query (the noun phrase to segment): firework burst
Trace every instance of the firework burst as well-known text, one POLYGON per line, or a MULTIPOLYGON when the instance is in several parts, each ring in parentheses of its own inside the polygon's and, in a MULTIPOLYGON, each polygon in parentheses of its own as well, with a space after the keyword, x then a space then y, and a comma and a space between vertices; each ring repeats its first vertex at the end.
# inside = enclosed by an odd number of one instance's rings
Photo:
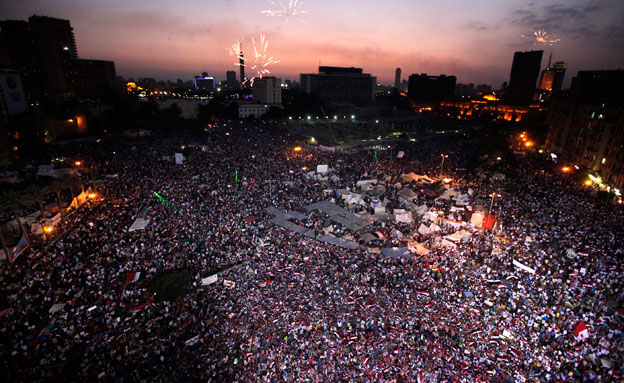
POLYGON ((269 16, 284 17, 299 17, 308 12, 303 10, 302 11, 303 1, 295 0, 267 0, 275 9, 261 11, 261 13, 269 16))
POLYGON ((253 36, 251 40, 253 50, 253 54, 251 57, 243 58, 242 51, 242 39, 237 40, 231 47, 227 48, 228 54, 240 60, 234 65, 244 66, 252 71, 253 75, 247 82, 253 86, 254 81, 263 77, 271 73, 269 67, 273 64, 281 62, 268 54, 268 48, 269 42, 265 35, 261 34, 258 41, 253 36))
POLYGON ((552 46, 560 41, 560 39, 553 35, 554 36, 549 35, 545 30, 539 30, 530 35, 520 35, 524 38, 533 41, 533 44, 539 44, 548 45, 552 46))

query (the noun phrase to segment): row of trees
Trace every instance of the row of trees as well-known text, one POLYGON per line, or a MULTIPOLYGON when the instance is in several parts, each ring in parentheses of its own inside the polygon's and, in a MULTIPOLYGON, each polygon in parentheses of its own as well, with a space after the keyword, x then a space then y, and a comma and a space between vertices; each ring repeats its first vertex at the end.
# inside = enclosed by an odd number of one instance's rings
MULTIPOLYGON (((0 190, 0 211, 3 213, 12 213, 19 227, 21 235, 23 235, 27 242, 31 244, 31 235, 20 216, 19 211, 20 207, 28 207, 37 206, 40 211, 45 226, 48 226, 48 222, 44 202, 50 194, 54 194, 61 215, 61 219, 64 219, 66 214, 61 201, 61 193, 66 190, 70 190, 72 201, 77 194, 78 190, 84 191, 84 185, 81 179, 75 176, 67 176, 60 179, 55 179, 47 177, 41 177, 37 179, 29 181, 17 186, 14 186, 0 190)), ((0 241, 6 255, 9 256, 7 241, 0 225, 0 241)))

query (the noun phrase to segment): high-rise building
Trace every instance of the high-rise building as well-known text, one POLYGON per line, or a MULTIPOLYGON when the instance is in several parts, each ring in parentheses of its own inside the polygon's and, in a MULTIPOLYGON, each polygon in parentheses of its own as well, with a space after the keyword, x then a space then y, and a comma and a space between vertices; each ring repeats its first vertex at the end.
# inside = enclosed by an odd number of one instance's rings
POLYGON ((509 85, 505 91, 505 101, 514 104, 525 104, 530 102, 533 98, 535 90, 537 79, 540 73, 540 69, 543 51, 515 52, 511 70, 509 85))
POLYGON ((607 70, 603 71, 579 71, 576 77, 573 78, 570 93, 572 97, 585 100, 617 102, 624 102, 624 70, 607 70))
POLYGON ((553 65, 552 62, 552 52, 548 62, 547 68, 542 71, 539 83, 538 89, 545 91, 551 91, 555 92, 561 90, 566 69, 566 64, 563 62, 558 62, 553 65))
POLYGON ((65 99, 68 100, 84 102, 98 102, 104 100, 109 100, 118 87, 116 80, 115 67, 114 62, 101 60, 77 59, 69 62, 66 69, 66 88, 65 99))
POLYGON ((573 77, 569 99, 557 99, 552 102, 549 111, 547 122, 549 126, 545 147, 548 151, 557 155, 562 161, 592 170, 601 176, 602 181, 611 187, 620 188, 624 187, 624 124, 624 70, 609 70, 607 71, 580 71, 574 79, 573 77))
POLYGON ((319 66, 319 74, 300 74, 301 88, 309 94, 315 94, 321 99, 329 101, 354 102, 365 102, 374 100, 374 92, 377 78, 363 72, 362 68, 351 68, 319 66))
POLYGON ((0 21, 2 53, 0 63, 16 66, 23 80, 23 85, 27 100, 30 104, 37 105, 43 102, 55 107, 65 100, 75 100, 77 95, 84 91, 92 94, 101 92, 102 88, 87 90, 84 86, 97 86, 102 83, 101 79, 109 76, 111 67, 113 71, 112 76, 114 80, 114 64, 101 64, 97 64, 98 60, 79 61, 73 30, 68 20, 39 16, 31 16, 28 21, 8 20, 0 21), (94 70, 93 79, 89 79, 89 70, 94 70))
POLYGON ((408 97, 413 100, 418 101, 423 101, 438 102, 444 99, 451 98, 454 96, 456 83, 456 77, 442 74, 438 76, 429 76, 426 74, 414 74, 409 76, 408 91, 408 97))
POLYGON ((253 88, 253 99, 258 102, 269 105, 281 105, 282 99, 281 79, 274 77, 262 77, 254 81, 253 88))
POLYGON ((239 64, 240 76, 240 81, 241 87, 243 87, 246 80, 245 75, 245 64, 244 55, 242 49, 242 44, 240 44, 239 64))
POLYGON ((401 68, 396 68, 395 75, 395 80, 394 87, 397 89, 399 89, 401 84, 401 68))
POLYGON ((229 89, 240 89, 240 83, 237 81, 236 76, 236 72, 234 71, 227 71, 226 74, 226 80, 221 83, 224 88, 229 89))

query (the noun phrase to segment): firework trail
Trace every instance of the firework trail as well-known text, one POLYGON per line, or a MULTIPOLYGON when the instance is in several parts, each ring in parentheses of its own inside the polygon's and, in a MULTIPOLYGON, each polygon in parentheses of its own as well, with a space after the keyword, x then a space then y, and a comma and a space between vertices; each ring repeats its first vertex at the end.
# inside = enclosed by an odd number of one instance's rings
POLYGON ((539 44, 548 45, 552 46, 562 40, 554 36, 549 35, 545 30, 539 30, 530 35, 520 35, 524 38, 533 41, 533 44, 539 44))
POLYGON ((237 40, 231 47, 227 48, 228 54, 240 60, 234 65, 244 66, 253 72, 253 76, 247 80, 252 87, 255 80, 271 73, 269 67, 273 64, 281 62, 268 55, 268 40, 265 35, 261 34, 259 40, 256 40, 253 36, 251 40, 253 49, 253 55, 250 57, 243 58, 242 53, 242 39, 237 40))
POLYGON ((235 62, 235 65, 241 66, 240 62, 245 60, 244 59, 241 55, 242 53, 242 48, 243 38, 240 38, 234 43, 229 47, 226 50, 230 56, 234 57, 239 60, 239 62, 235 62))
POLYGON ((267 0, 275 9, 261 11, 261 13, 269 16, 284 17, 288 18, 291 17, 299 17, 308 12, 303 10, 302 11, 303 1, 295 0, 267 0))

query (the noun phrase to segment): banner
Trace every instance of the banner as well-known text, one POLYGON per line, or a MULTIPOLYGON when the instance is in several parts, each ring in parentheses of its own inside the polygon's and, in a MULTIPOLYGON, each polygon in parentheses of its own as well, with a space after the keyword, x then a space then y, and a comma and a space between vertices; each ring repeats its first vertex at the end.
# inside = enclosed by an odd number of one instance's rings
POLYGON ((328 165, 317 165, 317 173, 328 173, 328 165))
POLYGON ((399 151, 397 155, 397 159, 398 157, 399 159, 404 157, 404 153, 405 155, 404 151, 399 151))
POLYGON ((218 280, 218 275, 216 274, 211 276, 210 276, 201 280, 201 285, 204 286, 210 285, 217 282, 218 280))
POLYGON ((319 145, 319 150, 327 152, 335 152, 336 148, 334 147, 330 147, 322 145, 319 145))
POLYGON ((236 283, 232 281, 228 280, 224 280, 223 282, 224 286, 231 288, 234 288, 236 285, 236 283))
POLYGON ((24 236, 22 236, 18 243, 13 247, 9 249, 10 256, 9 261, 12 262, 23 252, 29 247, 29 245, 24 236))
POLYGON ((535 274, 536 270, 525 265, 515 260, 513 260, 513 265, 519 268, 532 274, 535 274))
POLYGON ((184 157, 182 153, 175 153, 175 162, 178 166, 179 165, 183 164, 184 157))

